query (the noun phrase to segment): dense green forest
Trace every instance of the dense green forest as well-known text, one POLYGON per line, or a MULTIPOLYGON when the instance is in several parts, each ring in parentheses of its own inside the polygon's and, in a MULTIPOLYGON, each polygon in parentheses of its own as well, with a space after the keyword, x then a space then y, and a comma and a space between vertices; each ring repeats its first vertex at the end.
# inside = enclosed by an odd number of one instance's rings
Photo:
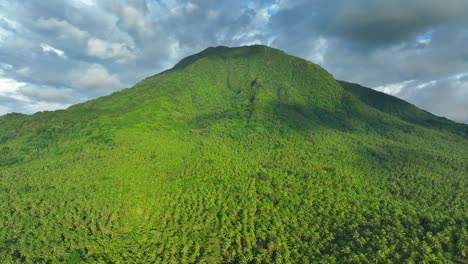
POLYGON ((317 65, 263 45, 237 48, 211 48, 183 60, 172 69, 146 79, 131 88, 59 111, 37 113, 33 115, 11 114, 0 117, 0 263, 6 263, 319 263, 468 263, 468 126, 437 117, 401 100, 355 84, 336 81, 333 76, 317 65))

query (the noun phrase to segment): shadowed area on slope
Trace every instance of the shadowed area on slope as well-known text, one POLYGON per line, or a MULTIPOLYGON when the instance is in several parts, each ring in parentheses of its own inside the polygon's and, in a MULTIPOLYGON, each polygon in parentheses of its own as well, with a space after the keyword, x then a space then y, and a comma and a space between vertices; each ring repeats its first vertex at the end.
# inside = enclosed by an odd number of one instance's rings
POLYGON ((238 129, 243 128, 247 128, 246 133, 251 129, 266 129, 272 132, 288 133, 285 128, 292 129, 303 135, 307 135, 311 132, 318 131, 322 129, 329 129, 357 135, 362 134, 375 134, 395 140, 402 140, 402 134, 422 133, 418 128, 391 116, 387 116, 383 118, 376 112, 370 114, 365 112, 366 109, 360 109, 359 105, 354 103, 355 98, 348 94, 344 99, 346 107, 335 111, 313 105, 304 105, 277 101, 266 105, 261 111, 266 113, 267 118, 256 115, 254 110, 253 116, 248 114, 250 110, 246 107, 242 113, 233 109, 219 112, 214 112, 195 116, 190 122, 190 127, 203 131, 213 126, 218 127, 228 124, 234 125, 238 129))

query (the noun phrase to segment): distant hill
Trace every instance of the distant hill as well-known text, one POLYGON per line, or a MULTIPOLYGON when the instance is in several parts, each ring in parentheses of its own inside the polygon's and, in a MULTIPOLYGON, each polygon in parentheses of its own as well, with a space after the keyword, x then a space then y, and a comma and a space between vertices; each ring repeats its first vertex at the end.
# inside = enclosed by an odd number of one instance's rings
POLYGON ((468 262, 468 126, 435 116, 397 98, 354 84, 338 81, 320 66, 269 47, 256 45, 237 48, 215 47, 185 58, 171 69, 146 79, 130 88, 59 111, 37 113, 33 115, 9 114, 0 118, 0 263, 57 263, 128 263, 425 263, 468 262))

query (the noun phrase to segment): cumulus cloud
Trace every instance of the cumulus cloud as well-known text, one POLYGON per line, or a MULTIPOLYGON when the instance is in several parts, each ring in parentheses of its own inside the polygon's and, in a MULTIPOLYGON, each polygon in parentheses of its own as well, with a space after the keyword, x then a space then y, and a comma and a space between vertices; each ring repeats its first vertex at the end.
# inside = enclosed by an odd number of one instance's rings
POLYGON ((119 62, 124 62, 134 57, 132 53, 128 47, 123 43, 112 43, 102 39, 96 38, 90 38, 87 43, 87 51, 89 55, 97 57, 101 59, 115 59, 119 62))
POLYGON ((27 84, 18 89, 18 93, 26 97, 30 101, 36 101, 50 103, 74 103, 78 102, 80 98, 76 94, 72 89, 66 88, 60 88, 48 86, 27 84))
POLYGON ((16 81, 16 80, 8 78, 0 78, 0 95, 4 95, 2 96, 8 95, 14 93, 21 87, 27 84, 25 83, 16 81))
POLYGON ((105 67, 99 64, 91 64, 85 68, 71 72, 69 76, 70 81, 74 83, 80 89, 90 90, 113 89, 120 87, 120 81, 118 76, 114 74, 110 74, 105 67))
POLYGON ((129 5, 119 5, 116 9, 116 14, 119 16, 118 23, 119 26, 126 31, 131 32, 136 32, 140 34, 147 30, 147 26, 149 26, 145 19, 146 15, 145 17, 144 11, 141 11, 134 7, 129 5))
POLYGON ((74 103, 78 103, 87 99, 76 94, 72 89, 64 88, 58 88, 21 82, 12 79, 4 78, 0 78, 0 115, 12 112, 21 112, 30 114, 39 111, 63 109, 74 103))
POLYGON ((40 17, 36 22, 36 26, 40 29, 47 30, 52 32, 57 35, 61 38, 68 38, 79 41, 82 41, 87 38, 89 34, 85 31, 80 29, 75 26, 64 20, 60 20, 56 18, 46 18, 40 17))

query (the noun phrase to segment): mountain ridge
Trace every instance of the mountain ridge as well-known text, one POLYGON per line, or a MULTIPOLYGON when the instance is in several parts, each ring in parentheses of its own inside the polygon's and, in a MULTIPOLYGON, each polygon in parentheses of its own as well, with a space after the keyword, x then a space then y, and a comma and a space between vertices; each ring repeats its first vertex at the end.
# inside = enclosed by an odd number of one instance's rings
MULTIPOLYGON (((229 58, 229 56, 236 56, 236 52, 238 52, 237 56, 243 56, 250 54, 264 51, 281 53, 282 54, 296 58, 306 62, 312 63, 301 58, 289 55, 280 50, 263 45, 253 45, 249 46, 235 47, 234 48, 223 46, 209 47, 200 52, 185 58, 180 61, 171 68, 155 75, 148 77, 141 81, 141 82, 167 72, 183 69, 193 63, 200 59, 214 57, 229 58), (242 49, 247 52, 242 53, 242 49), (228 53, 234 53, 231 55, 228 53)), ((380 101, 384 101, 384 98, 395 98, 392 102, 398 105, 395 110, 400 106, 415 106, 411 104, 402 104, 403 100, 393 96, 373 90, 366 96, 375 97, 379 97, 373 102, 380 101), (377 93, 380 96, 376 96, 377 93)), ((362 90, 355 87, 371 89, 357 84, 344 81, 338 81, 346 90, 351 92, 360 99, 364 99, 359 94, 358 90, 362 90)), ((442 122, 445 123, 457 123, 455 121, 442 117, 437 116, 424 110, 419 110, 429 114, 432 119, 437 118, 440 123, 444 119, 449 122, 442 122)), ((370 106, 379 110, 383 110, 373 105, 370 106)), ((90 100, 76 105, 84 104, 95 99, 90 100)), ((8 113, 4 115, 17 114, 21 114, 19 113, 8 113)), ((105 98, 115 93, 102 97, 105 98)), ((57 111, 67 110, 65 108, 57 111)), ((43 112, 53 112, 51 111, 40 111, 43 112)), ((124 91, 131 88, 120 90, 124 91)), ((412 111, 416 108, 412 107, 412 111)), ((427 114, 424 118, 428 118, 427 114)), ((458 123, 459 124, 465 125, 462 123, 458 123)), ((134 86, 137 86, 139 82, 134 86)), ((369 101, 365 102, 369 104, 369 101)), ((121 91, 114 92, 118 93, 121 91)), ((69 106, 74 107, 75 105, 69 106)))

